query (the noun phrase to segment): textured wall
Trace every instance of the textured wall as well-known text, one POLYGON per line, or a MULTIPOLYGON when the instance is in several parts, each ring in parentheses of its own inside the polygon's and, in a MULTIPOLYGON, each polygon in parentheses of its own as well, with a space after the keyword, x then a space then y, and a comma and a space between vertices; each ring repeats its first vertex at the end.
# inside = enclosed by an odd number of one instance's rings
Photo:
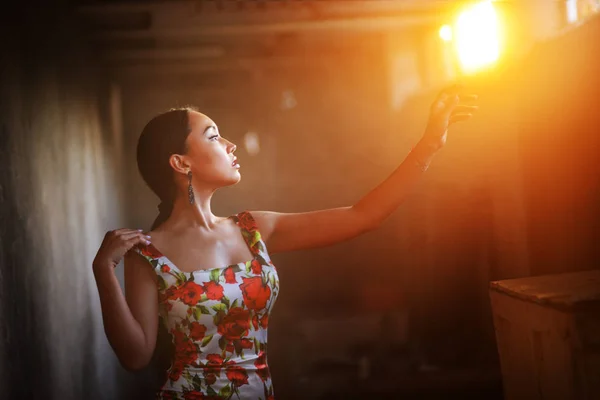
POLYGON ((91 270, 91 263, 105 231, 120 225, 122 213, 120 163, 111 122, 118 116, 111 107, 114 97, 86 44, 78 40, 80 34, 57 4, 57 9, 15 14, 12 23, 3 22, 0 124, 0 301, 0 385, 3 399, 118 399, 118 376, 114 356, 104 336, 97 292, 91 270))

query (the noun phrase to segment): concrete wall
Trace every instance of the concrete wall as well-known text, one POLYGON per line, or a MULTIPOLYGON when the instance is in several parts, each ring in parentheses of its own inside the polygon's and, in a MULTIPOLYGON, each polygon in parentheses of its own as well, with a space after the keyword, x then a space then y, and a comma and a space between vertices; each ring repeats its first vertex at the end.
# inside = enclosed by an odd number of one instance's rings
POLYGON ((120 139, 112 127, 119 115, 114 113, 117 93, 112 91, 87 44, 79 40, 81 30, 72 25, 67 12, 57 4, 56 9, 3 15, 2 32, 2 72, 0 78, 0 125, 0 376, 1 398, 8 399, 114 399, 119 397, 119 377, 116 360, 104 336, 97 292, 90 265, 105 232, 122 224, 122 194, 121 157, 116 144, 120 139))

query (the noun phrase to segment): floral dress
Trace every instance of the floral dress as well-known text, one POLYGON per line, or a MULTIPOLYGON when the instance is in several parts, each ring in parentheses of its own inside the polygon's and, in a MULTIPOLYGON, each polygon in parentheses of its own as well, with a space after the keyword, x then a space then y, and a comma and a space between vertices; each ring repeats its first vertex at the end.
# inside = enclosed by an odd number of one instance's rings
POLYGON ((253 255, 252 260, 232 265, 188 272, 183 272, 151 244, 135 250, 149 261, 158 277, 159 309, 159 321, 169 332, 175 351, 167 373, 166 381, 156 395, 156 399, 203 399, 207 400, 232 399, 274 400, 273 389, 267 362, 267 329, 269 316, 279 291, 279 281, 276 269, 272 262, 251 213, 245 211, 231 217, 240 228, 242 234, 253 255))

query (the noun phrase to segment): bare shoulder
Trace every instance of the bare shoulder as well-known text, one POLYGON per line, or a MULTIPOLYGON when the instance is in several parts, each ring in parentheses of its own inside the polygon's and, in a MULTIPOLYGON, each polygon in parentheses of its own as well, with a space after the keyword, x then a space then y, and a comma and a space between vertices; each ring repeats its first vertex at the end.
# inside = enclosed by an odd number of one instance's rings
POLYGON ((255 221, 257 228, 261 235, 261 238, 266 242, 268 241, 272 234, 276 224, 277 216, 281 214, 276 212, 270 211, 248 211, 255 221))
POLYGON ((152 265, 144 256, 139 253, 135 251, 131 250, 126 253, 124 259, 124 265, 125 279, 127 284, 128 278, 137 278, 151 281, 156 283, 157 278, 152 265))

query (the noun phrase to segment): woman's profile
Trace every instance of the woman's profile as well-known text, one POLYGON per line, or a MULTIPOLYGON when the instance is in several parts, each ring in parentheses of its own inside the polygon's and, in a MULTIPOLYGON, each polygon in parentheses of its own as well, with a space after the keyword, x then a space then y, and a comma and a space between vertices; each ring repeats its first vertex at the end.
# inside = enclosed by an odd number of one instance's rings
POLYGON ((141 177, 160 199, 159 214, 149 233, 133 229, 118 229, 107 233, 93 262, 93 270, 99 292, 106 335, 122 366, 133 371, 148 365, 156 349, 159 331, 164 332, 172 348, 167 369, 156 396, 160 399, 275 399, 267 361, 267 331, 269 318, 280 289, 277 270, 269 255, 275 253, 320 247, 347 240, 374 229, 398 207, 446 141, 448 125, 470 118, 476 107, 462 102, 476 97, 459 94, 460 88, 455 86, 441 92, 431 107, 430 117, 423 137, 399 166, 387 179, 352 206, 301 213, 280 213, 269 211, 243 211, 227 217, 215 216, 211 210, 211 199, 217 189, 236 184, 241 178, 235 145, 220 135, 217 125, 207 116, 191 108, 172 109, 153 118, 145 127, 138 141, 137 160, 141 177), (113 269, 124 259, 125 293, 121 289, 113 269))

